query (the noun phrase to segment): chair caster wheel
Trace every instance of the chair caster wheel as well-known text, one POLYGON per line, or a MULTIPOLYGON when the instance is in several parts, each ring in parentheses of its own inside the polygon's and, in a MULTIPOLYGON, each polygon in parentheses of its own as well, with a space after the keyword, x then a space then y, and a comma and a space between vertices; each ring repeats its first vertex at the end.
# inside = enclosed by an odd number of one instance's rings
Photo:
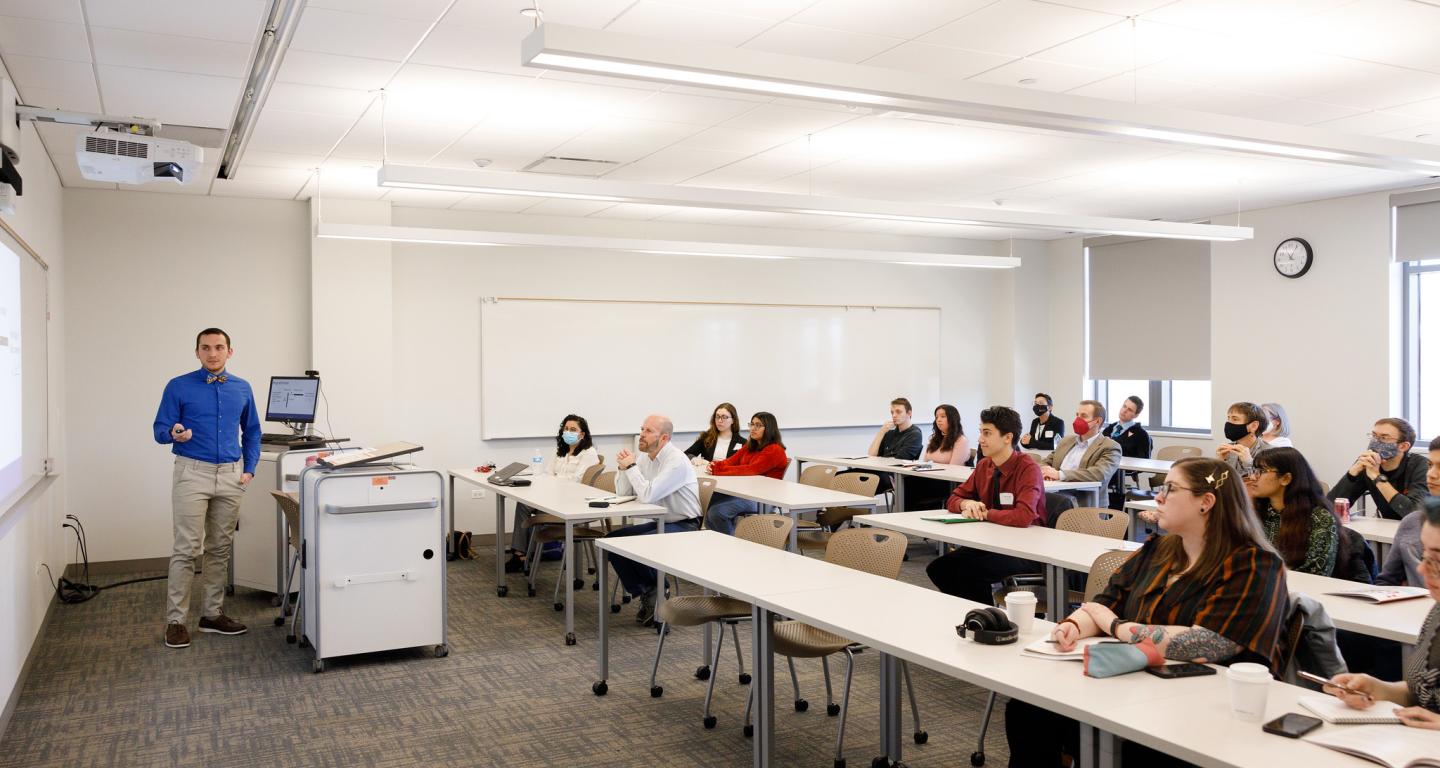
POLYGON ((794 710, 797 712, 804 712, 808 710, 809 706, 808 700, 802 699, 798 699, 794 701, 794 710))
POLYGON ((235 591, 234 586, 233 585, 225 587, 225 595, 234 595, 235 591))
POLYGON ((289 616, 293 615, 294 611, 293 605, 287 605, 284 610, 284 616, 289 616))
POLYGON ((605 696, 608 692, 608 685, 606 681, 598 681, 592 684, 592 693, 597 696, 605 696))
POLYGON ((593 575, 596 573, 596 569, 592 567, 588 568, 587 569, 587 574, 589 575, 593 575))
POLYGON ((278 627, 284 625, 284 618, 280 616, 276 616, 273 621, 273 625, 278 627))
POLYGON ((591 586, 591 590, 594 591, 598 592, 599 590, 599 585, 597 580, 596 582, 592 582, 591 586))
POLYGON ((508 586, 504 585, 497 586, 497 597, 506 597, 508 593, 508 586))
POLYGON ((610 612, 613 614, 618 614, 620 611, 620 606, 617 604, 611 604, 610 607, 610 612))
POLYGON ((565 637, 565 645, 572 646, 576 645, 576 637, 574 633, 567 633, 565 637))
POLYGON ((711 671, 709 666, 701 666, 696 669, 694 673, 695 678, 703 681, 709 679, 711 675, 711 671))
POLYGON ((887 756, 881 756, 872 759, 871 768, 891 768, 891 764, 887 756))
POLYGON ((449 649, 447 644, 439 644, 434 647, 433 652, 435 658, 446 658, 449 654, 449 649))
POLYGON ((918 731, 913 734, 914 741, 917 745, 928 743, 928 731, 918 731))
POLYGON ((739 683, 743 685, 747 685, 751 683, 751 675, 748 673, 740 673, 738 676, 739 683))
POLYGON ((296 643, 297 638, 293 635, 287 635, 286 642, 292 644, 296 643))
POLYGON ((834 761, 834 768, 845 768, 847 762, 843 759, 838 759, 834 761))
POLYGON ((841 708, 839 704, 831 703, 827 705, 827 716, 838 716, 840 712, 841 708))
POLYGON ((972 753, 970 757, 970 764, 977 768, 984 765, 986 759, 984 751, 978 751, 972 753))
POLYGON ((536 591, 532 586, 527 589, 527 596, 532 597, 536 596, 536 591))
POLYGON ((748 724, 743 727, 743 733, 746 738, 750 738, 753 737, 754 731, 754 726, 748 724))
POLYGON ((270 597, 270 605, 273 607, 279 607, 282 601, 280 595, 270 597))
POLYGON ((708 730, 716 728, 717 718, 714 716, 705 716, 702 722, 704 728, 708 730))
POLYGON ((312 661, 312 671, 317 674, 323 673, 325 666, 323 660, 316 659, 312 661))
POLYGON ((564 607, 563 603, 558 602, 553 604, 553 609, 558 612, 563 611, 564 607))
POLYGON ((653 698, 660 698, 663 694, 663 686, 656 685, 650 688, 650 696, 653 698))
POLYGON ((907 562, 910 560, 910 556, 908 552, 906 552, 903 557, 903 561, 907 562))
POLYGON ((621 602, 623 604, 628 604, 632 601, 632 597, 628 593, 622 595, 621 602))
POLYGON ((574 589, 582 589, 584 586, 584 579, 573 579, 573 585, 574 589))

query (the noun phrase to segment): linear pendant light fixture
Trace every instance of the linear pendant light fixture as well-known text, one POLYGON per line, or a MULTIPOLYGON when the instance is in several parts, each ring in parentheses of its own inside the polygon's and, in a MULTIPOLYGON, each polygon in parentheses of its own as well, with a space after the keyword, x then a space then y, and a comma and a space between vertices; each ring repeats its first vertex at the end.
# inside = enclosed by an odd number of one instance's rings
POLYGON ((545 23, 528 35, 521 46, 524 66, 870 107, 885 111, 921 114, 1074 133, 1136 139, 1294 159, 1318 161, 1431 175, 1440 174, 1440 148, 1422 143, 1345 134, 1331 130, 1150 105, 1145 105, 966 81, 941 76, 683 41, 675 41, 545 23))
POLYGON ((821 259, 926 266, 998 269, 1016 268, 1022 262, 1017 256, 977 255, 825 248, 809 246, 764 245, 552 234, 333 223, 317 223, 315 230, 315 238, 332 239, 492 247, 516 246, 564 248, 617 251, 647 254, 759 259, 821 259))
POLYGON ((381 187, 603 201, 682 207, 799 214, 940 224, 1012 228, 1086 234, 1220 241, 1248 240, 1253 236, 1253 229, 1244 227, 960 207, 956 206, 823 197, 795 194, 639 183, 561 176, 384 164, 376 176, 381 187))

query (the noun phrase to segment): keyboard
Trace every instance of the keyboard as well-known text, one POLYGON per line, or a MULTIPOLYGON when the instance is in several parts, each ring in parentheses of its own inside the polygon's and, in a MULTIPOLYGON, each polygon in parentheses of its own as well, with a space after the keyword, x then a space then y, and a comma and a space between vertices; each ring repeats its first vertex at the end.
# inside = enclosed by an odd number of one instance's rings
POLYGON ((319 437, 300 435, 295 435, 291 433, 262 433, 261 438, 261 443, 274 444, 286 444, 313 442, 323 442, 319 437))

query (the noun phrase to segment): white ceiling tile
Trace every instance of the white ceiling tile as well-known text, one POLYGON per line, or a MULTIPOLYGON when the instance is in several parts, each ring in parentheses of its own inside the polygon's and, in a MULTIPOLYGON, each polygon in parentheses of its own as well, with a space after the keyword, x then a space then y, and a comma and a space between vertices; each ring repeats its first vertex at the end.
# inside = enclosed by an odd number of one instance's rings
POLYGON ((0 16, 39 19, 64 23, 83 24, 84 20, 79 0, 0 0, 0 16))
POLYGON ((24 100, 29 98, 28 91, 31 87, 56 91, 95 92, 95 81, 92 65, 88 62, 74 61, 15 55, 6 55, 4 59, 5 67, 24 100))
POLYGON ((673 206, 666 206, 645 204, 621 203, 602 209, 590 215, 590 218, 621 219, 628 220, 647 220, 654 219, 673 210, 673 206))
MULTIPOLYGON (((324 163, 319 177, 318 190, 322 199, 333 196, 342 198, 375 200, 379 199, 389 190, 378 186, 376 182, 378 162, 341 158, 331 158, 324 163)), ((316 189, 318 185, 311 185, 310 190, 316 189)))
POLYGON ((1177 2, 1177 0, 1053 0, 1059 4, 1077 8, 1112 14, 1125 17, 1136 16, 1167 5, 1177 2))
POLYGON ((1432 122, 1418 126, 1385 134, 1383 138, 1388 138, 1430 144, 1440 144, 1440 122, 1432 122))
POLYGON ((257 41, 269 4, 262 0, 118 0, 86 0, 85 7, 91 27, 102 27, 252 44, 257 41))
POLYGON ((1414 102, 1391 108, 1389 111, 1401 114, 1410 115, 1426 118, 1428 120, 1440 120, 1440 98, 1414 102))
POLYGON ((365 91, 323 87, 290 83, 274 83, 267 97, 265 107, 283 111, 344 115, 354 119, 379 99, 379 95, 365 91))
POLYGON ((783 20, 799 12, 814 2, 814 0, 726 0, 722 3, 718 3, 713 0, 658 0, 666 4, 690 11, 713 11, 717 5, 723 5, 725 12, 776 21, 783 20))
POLYGON ((1311 81, 1303 95, 1314 100, 1362 109, 1388 109, 1440 97, 1440 74, 1412 70, 1394 66, 1339 59, 1342 63, 1322 78, 1311 81))
POLYGON ((1210 49, 1216 36, 1212 33, 1176 26, 1139 20, 1133 25, 1127 22, 1115 24, 1033 54, 1034 58, 1065 64, 1123 71, 1150 65, 1165 59, 1210 49))
POLYGON ((791 138, 789 135, 768 131, 741 130, 723 127, 709 129, 676 143, 676 147, 683 147, 728 152, 737 152, 747 155, 767 150, 782 144, 791 138))
POLYGON ((724 152, 686 148, 671 148, 662 150, 632 163, 628 164, 606 174, 605 178, 611 180, 663 184, 676 184, 714 170, 729 163, 743 159, 746 155, 735 152, 724 152))
MULTIPOLYGON (((546 22, 590 28, 602 28, 632 4, 635 0, 543 0, 542 6, 546 22)), ((531 0, 510 0, 504 3, 493 0, 458 0, 446 18, 446 22, 453 21, 461 25, 488 26, 507 22, 513 18, 522 18, 527 26, 533 27, 533 20, 519 15, 519 10, 535 5, 531 0)))
POLYGON ((319 153, 309 154, 293 154, 258 150, 248 146, 241 160, 241 172, 247 172, 252 167, 266 167, 304 170, 307 174, 321 165, 324 159, 324 155, 319 153))
POLYGON ((865 0, 820 0, 793 17, 788 21, 847 31, 908 39, 914 38, 936 29, 990 3, 995 0, 909 0, 901 6, 865 0))
POLYGON ((354 117, 264 109, 258 120, 248 145, 251 150, 292 154, 326 156, 354 122, 354 117))
POLYGON ((640 144, 629 142, 608 142, 585 138, 581 136, 566 142, 550 150, 547 154, 565 158, 595 160, 622 164, 634 161, 661 148, 660 146, 640 144))
POLYGON ((1210 89, 1199 94, 1165 102, 1166 106, 1237 116, 1251 117, 1269 110, 1281 109, 1287 100, 1279 97, 1219 89, 1210 89))
POLYGON ((721 92, 716 89, 694 86, 670 85, 661 89, 665 93, 712 97, 723 96, 723 98, 748 101, 759 103, 768 103, 776 100, 772 95, 738 92, 721 92))
POLYGON ((401 61, 420 41, 429 25, 420 21, 351 13, 311 7, 305 10, 291 41, 291 49, 395 61, 401 61))
POLYGON ((1162 79, 1134 73, 1123 73, 1068 91, 1073 95, 1119 101, 1129 103, 1149 104, 1191 96, 1204 92, 1208 88, 1202 85, 1162 79))
POLYGON ((0 17, 0 54, 30 56, 88 62, 92 59, 85 27, 80 24, 59 23, 34 19, 7 17, 0 17))
POLYGON ((662 3, 655 0, 640 0, 606 28, 618 32, 674 40, 682 40, 730 46, 738 46, 771 26, 775 22, 770 19, 662 3))
POLYGON ((834 60, 849 63, 861 62, 906 41, 902 39, 789 23, 780 23, 745 43, 744 48, 810 58, 834 60))
POLYGON ((474 125, 464 120, 441 121, 400 119, 386 119, 384 127, 384 143, 382 152, 382 128, 378 110, 373 107, 334 150, 337 156, 365 159, 378 159, 384 156, 392 163, 409 164, 427 164, 437 154, 465 135, 474 125))
POLYGON ((728 209, 686 208, 676 207, 669 213, 662 215, 658 220, 681 223, 716 223, 732 218, 737 215, 738 211, 728 209))
POLYGON ((975 82, 983 82, 1028 89, 1055 92, 1063 92, 1106 79, 1113 74, 1108 71, 1060 64, 1026 58, 1015 61, 969 79, 975 82), (1034 83, 1022 83, 1022 80, 1034 80, 1034 83))
POLYGON ((467 197, 467 193, 427 190, 389 189, 381 199, 391 202, 396 205, 413 207, 436 208, 448 208, 467 197))
POLYGON ((229 127, 243 87, 244 80, 101 65, 98 69, 102 102, 107 112, 153 118, 168 123, 223 128, 229 127))
POLYGON ((882 53, 863 62, 867 65, 902 70, 938 74, 959 79, 971 76, 1014 60, 1016 57, 983 52, 921 42, 908 42, 882 53))
POLYGON ((1043 3, 1032 0, 1002 0, 924 36, 922 41, 1012 56, 1024 56, 1082 36, 1123 20, 1116 16, 1043 3))
POLYGON ((545 215, 583 217, 616 205, 614 202, 566 199, 544 199, 524 209, 524 213, 531 215, 545 215))
POLYGON ((247 43, 230 42, 94 27, 91 32, 96 63, 102 64, 239 78, 244 78, 248 74, 251 56, 251 46, 247 43))
POLYGON ((630 143, 647 146, 654 145, 669 145, 700 132, 702 127, 691 124, 621 118, 608 118, 597 122, 578 137, 579 139, 614 144, 623 144, 630 143))
POLYGON ((516 196, 482 194, 472 194, 453 206, 454 210, 492 211, 501 212, 519 212, 530 206, 534 205, 534 199, 516 196))
POLYGON ((1352 3, 1310 16, 1286 32, 1316 48, 1344 56, 1425 70, 1440 73, 1440 51, 1435 44, 1437 31, 1440 27, 1440 7, 1401 0, 1359 0, 1352 3))
POLYGON ((1428 122, 1424 118, 1387 112, 1375 111, 1337 119, 1317 124, 1316 127, 1354 134, 1376 136, 1418 127, 1428 122))
POLYGON ((720 125, 725 128, 762 131, 799 135, 816 132, 855 119, 856 115, 772 104, 766 104, 724 122, 720 125))
POLYGON ((291 199, 310 181, 312 174, 308 169, 285 168, 251 165, 247 160, 237 172, 235 179, 231 180, 217 178, 211 189, 212 194, 223 196, 291 199))
POLYGON ((616 114, 622 117, 712 126, 755 108, 755 102, 726 98, 686 95, 667 92, 658 92, 642 100, 625 106, 616 114))
POLYGON ((509 14, 489 25, 461 25, 448 17, 432 31, 410 60, 415 63, 535 77, 545 70, 523 66, 521 60, 520 42, 531 29, 531 21, 516 14, 509 14))
POLYGON ((102 111, 99 100, 98 92, 92 84, 89 89, 82 91, 66 91, 37 88, 26 88, 21 93, 26 104, 43 108, 68 110, 81 112, 98 113, 102 111))
POLYGON ((350 57, 296 50, 288 50, 277 76, 277 82, 286 82, 327 87, 360 90, 375 90, 383 87, 396 72, 397 63, 374 59, 350 57))
POLYGON ((1314 125, 1341 118, 1360 114, 1361 110, 1335 105, 1304 100, 1290 100, 1277 107, 1265 109, 1261 114, 1253 115, 1258 118, 1295 125, 1314 125))
POLYGON ((404 0, 400 3, 395 0, 307 0, 307 7, 315 7, 341 11, 431 22, 438 18, 449 4, 451 0, 404 0))
POLYGON ((686 186, 734 188, 755 188, 796 174, 808 172, 811 168, 810 164, 802 158, 764 153, 735 162, 687 181, 686 186))
POLYGON ((1241 30, 1261 36, 1279 35, 1283 37, 1294 36, 1296 24, 1307 16, 1350 3, 1355 0, 1266 0, 1259 2, 1252 0, 1180 0, 1145 13, 1147 20, 1228 34, 1241 30))

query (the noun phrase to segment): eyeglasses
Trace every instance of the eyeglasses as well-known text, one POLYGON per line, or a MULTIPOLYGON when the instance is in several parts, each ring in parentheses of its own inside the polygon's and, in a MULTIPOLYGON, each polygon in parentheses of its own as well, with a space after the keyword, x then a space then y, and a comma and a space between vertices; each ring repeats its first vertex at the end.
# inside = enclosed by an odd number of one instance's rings
POLYGON ((764 423, 757 421, 753 421, 748 425, 752 428, 764 428, 764 423))
POLYGON ((1392 438, 1388 436, 1380 435, 1370 431, 1366 436, 1368 440, 1376 440, 1390 444, 1398 444, 1398 438, 1392 438))
POLYGON ((729 421, 734 419, 728 414, 720 414, 715 417, 715 421, 729 421))
POLYGON ((1252 468, 1244 472, 1242 476, 1246 479, 1257 479, 1262 475, 1268 472, 1273 473, 1278 472, 1278 470, 1271 468, 1252 467, 1252 468))
POLYGON ((1410 552, 1421 568, 1426 570, 1433 577, 1440 578, 1440 552, 1426 554, 1427 553, 1423 545, 1417 542, 1409 546, 1410 552))
POLYGON ((1156 499, 1160 500, 1165 498, 1172 492, 1176 490, 1184 490, 1192 493, 1196 493, 1195 489, 1177 484, 1173 482, 1166 482, 1160 486, 1156 493, 1156 499))

